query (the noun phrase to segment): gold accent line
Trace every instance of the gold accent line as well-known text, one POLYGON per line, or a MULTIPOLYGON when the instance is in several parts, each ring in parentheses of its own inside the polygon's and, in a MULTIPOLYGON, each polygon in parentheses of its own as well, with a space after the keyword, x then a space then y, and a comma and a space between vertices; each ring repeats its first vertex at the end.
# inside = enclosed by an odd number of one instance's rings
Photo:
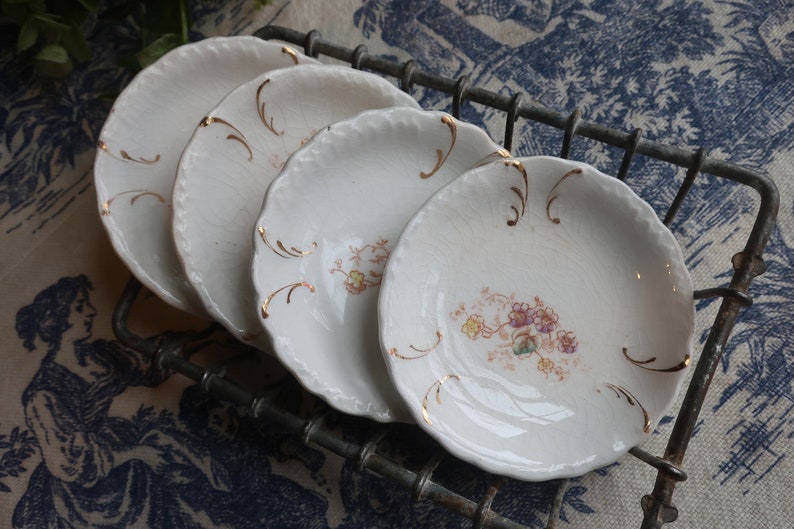
POLYGON ((296 66, 299 62, 298 56, 296 52, 291 48, 287 46, 283 46, 281 51, 286 54, 290 56, 296 66))
POLYGON ((646 365, 656 361, 656 356, 646 360, 637 360, 630 357, 627 348, 623 346, 622 350, 624 357, 630 362, 636 366, 646 370, 663 373, 676 372, 680 371, 689 366, 691 362, 691 358, 689 354, 686 354, 683 360, 677 365, 667 368, 655 368, 647 367, 646 365))
POLYGON ((476 168, 486 165, 495 159, 500 160, 506 158, 511 158, 511 154, 506 150, 502 148, 487 155, 481 159, 471 167, 476 168))
POLYGON ((449 374, 434 382, 427 391, 424 397, 422 407, 422 415, 424 420, 428 425, 432 425, 433 423, 428 414, 428 398, 434 387, 436 388, 436 401, 441 405, 440 391, 443 384, 448 380, 452 378, 460 381, 461 377, 453 374, 449 374))
POLYGON ((142 157, 138 158, 132 157, 126 150, 120 149, 120 157, 113 154, 107 145, 103 140, 99 139, 97 142, 97 148, 102 151, 119 160, 150 165, 154 164, 160 161, 161 155, 157 153, 154 159, 147 159, 142 157))
POLYGON ((503 162, 505 166, 516 168, 521 173, 524 184, 523 192, 520 188, 512 185, 511 189, 518 197, 521 204, 521 212, 515 206, 511 206, 514 216, 515 217, 507 221, 507 226, 515 226, 520 218, 525 214, 528 192, 528 178, 526 170, 522 163, 520 161, 513 159, 508 159, 503 162))
POLYGON ((261 307, 261 314, 263 319, 269 318, 269 307, 270 303, 274 297, 276 295, 282 291, 289 288, 286 301, 288 305, 291 301, 291 295, 296 288, 303 287, 309 288, 310 292, 314 293, 315 287, 309 283, 305 282, 298 282, 279 288, 266 297, 261 307))
POLYGON ((102 205, 101 216, 110 216, 110 207, 113 201, 118 197, 132 193, 139 193, 132 197, 129 204, 133 206, 138 199, 144 196, 152 196, 158 199, 162 203, 166 202, 165 198, 159 194, 141 189, 142 190, 132 190, 119 193, 109 199, 104 201, 102 205))
POLYGON ((546 209, 547 217, 552 223, 557 224, 561 223, 559 217, 552 217, 550 211, 550 207, 553 201, 557 199, 559 195, 558 187, 566 180, 571 176, 575 174, 581 175, 583 173, 582 169, 573 169, 564 175, 553 187, 549 193, 547 197, 546 209))
POLYGON ((619 399, 621 395, 625 397, 629 405, 633 406, 637 405, 642 410, 644 417, 644 421, 643 432, 650 433, 651 424, 648 413, 636 397, 625 388, 609 383, 605 383, 606 386, 614 392, 619 399))
POLYGON ((218 123, 226 126, 234 130, 237 134, 231 134, 227 135, 226 139, 236 141, 244 146, 248 153, 248 160, 252 161, 253 157, 253 153, 244 134, 237 128, 229 122, 221 118, 210 116, 206 116, 201 121, 199 125, 200 128, 204 128, 213 123, 218 123))
POLYGON ((421 354, 417 356, 405 356, 397 352, 397 348, 391 348, 388 350, 388 354, 397 358, 405 360, 410 360, 422 358, 426 356, 436 348, 441 343, 442 337, 442 333, 440 329, 436 330, 437 341, 433 345, 427 348, 418 348, 413 345, 409 345, 409 348, 421 354))
POLYGON ((268 120, 265 114, 266 103, 261 101, 260 100, 262 91, 266 85, 270 83, 270 79, 268 78, 263 81, 258 88, 256 94, 256 102, 258 114, 264 126, 273 133, 278 136, 283 135, 285 131, 277 131, 274 126, 272 116, 268 122, 268 120))
POLYGON ((445 156, 440 148, 436 150, 437 160, 435 167, 428 173, 420 172, 420 178, 425 179, 429 178, 432 176, 440 169, 451 153, 455 145, 457 136, 457 130, 456 123, 453 117, 445 114, 441 118, 441 122, 445 124, 449 128, 451 135, 451 143, 445 156))
POLYGON ((300 258, 312 254, 314 250, 317 246, 317 242, 312 242, 312 250, 300 250, 293 246, 287 249, 281 241, 277 239, 276 244, 279 250, 278 250, 271 244, 267 237, 265 228, 262 226, 258 226, 257 230, 264 243, 276 254, 283 258, 297 257, 300 258))

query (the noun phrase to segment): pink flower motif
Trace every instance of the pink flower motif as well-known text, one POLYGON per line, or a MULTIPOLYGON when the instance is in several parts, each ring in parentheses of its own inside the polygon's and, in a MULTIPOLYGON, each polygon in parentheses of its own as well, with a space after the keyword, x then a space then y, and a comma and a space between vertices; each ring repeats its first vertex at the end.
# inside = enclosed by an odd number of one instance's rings
POLYGON ((534 323, 539 333, 548 334, 552 332, 557 328, 558 316, 550 307, 542 307, 535 312, 534 323))
POLYGON ((576 352, 578 348, 579 344, 577 339, 575 333, 571 331, 560 330, 556 332, 560 351, 567 354, 572 354, 576 352))
POLYGON ((531 324, 535 315, 535 311, 526 303, 514 303, 512 307, 512 312, 509 313, 510 325, 515 328, 523 327, 531 324))

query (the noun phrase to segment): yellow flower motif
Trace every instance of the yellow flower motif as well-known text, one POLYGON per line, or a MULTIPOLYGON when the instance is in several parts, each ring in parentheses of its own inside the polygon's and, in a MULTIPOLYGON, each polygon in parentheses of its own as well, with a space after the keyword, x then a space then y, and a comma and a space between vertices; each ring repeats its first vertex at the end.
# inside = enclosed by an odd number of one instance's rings
POLYGON ((542 372, 547 376, 553 372, 555 367, 554 361, 548 358, 541 358, 538 362, 538 370, 542 372))
POLYGON ((476 339, 481 333, 484 326, 484 320, 482 316, 476 314, 470 315, 462 327, 462 331, 472 339, 476 339))
POLYGON ((365 275, 361 272, 357 270, 352 270, 348 275, 345 285, 348 291, 354 294, 357 294, 363 291, 367 288, 367 284, 365 282, 365 275))

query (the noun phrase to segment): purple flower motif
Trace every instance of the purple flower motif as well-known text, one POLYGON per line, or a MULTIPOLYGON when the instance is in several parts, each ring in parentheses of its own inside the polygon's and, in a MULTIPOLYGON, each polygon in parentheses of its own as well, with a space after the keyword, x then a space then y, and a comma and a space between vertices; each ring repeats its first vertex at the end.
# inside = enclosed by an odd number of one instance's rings
POLYGON ((535 311, 526 303, 513 303, 512 310, 509 315, 510 325, 515 328, 520 328, 531 324, 535 315, 535 311))
POLYGON ((545 334, 549 334, 557 328, 559 316, 549 307, 545 307, 537 310, 534 314, 534 323, 539 333, 545 334))
POLYGON ((579 344, 574 332, 570 331, 560 330, 557 333, 558 345, 561 352, 568 354, 572 354, 576 352, 579 344))

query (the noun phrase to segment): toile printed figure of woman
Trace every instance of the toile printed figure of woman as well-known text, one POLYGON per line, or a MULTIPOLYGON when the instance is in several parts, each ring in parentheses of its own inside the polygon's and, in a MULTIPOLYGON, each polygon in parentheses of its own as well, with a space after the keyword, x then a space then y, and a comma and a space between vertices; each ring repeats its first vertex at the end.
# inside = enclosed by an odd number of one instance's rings
POLYGON ((212 522, 204 500, 184 493, 182 485, 189 481, 206 480, 209 489, 227 491, 228 475, 214 465, 206 450, 198 443, 176 442, 184 437, 163 414, 139 414, 139 420, 108 416, 114 398, 129 386, 156 386, 164 379, 161 374, 150 369, 140 356, 124 349, 115 342, 92 338, 92 325, 96 311, 90 301, 91 283, 83 275, 63 278, 37 295, 32 303, 17 312, 16 331, 29 351, 44 349, 46 353, 37 372, 23 394, 26 421, 40 448, 42 461, 32 473, 27 490, 15 508, 12 521, 15 528, 195 527, 197 519, 212 522))

